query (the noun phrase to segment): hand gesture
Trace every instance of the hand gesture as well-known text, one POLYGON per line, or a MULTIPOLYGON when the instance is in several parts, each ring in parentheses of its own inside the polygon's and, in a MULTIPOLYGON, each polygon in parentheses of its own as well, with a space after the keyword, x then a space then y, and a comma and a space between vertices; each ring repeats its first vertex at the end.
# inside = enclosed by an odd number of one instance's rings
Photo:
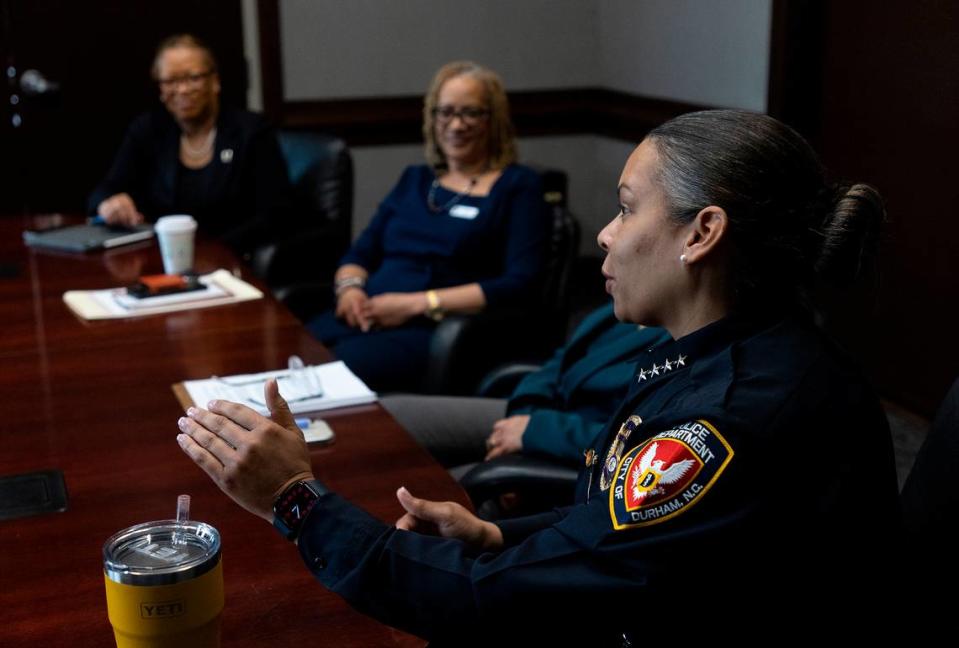
POLYGON ((276 380, 271 378, 264 386, 265 400, 271 414, 269 419, 248 407, 227 401, 211 401, 208 410, 193 407, 177 422, 182 433, 176 437, 181 449, 202 469, 207 473, 220 489, 245 509, 268 521, 272 520, 272 506, 275 498, 295 481, 313 479, 307 445, 285 400, 280 396, 276 380))
POLYGON ((483 521, 455 502, 435 502, 414 497, 406 488, 402 487, 397 492, 397 498, 407 513, 398 520, 395 526, 400 529, 440 535, 442 537, 459 539, 475 547, 487 550, 498 550, 503 544, 502 533, 496 525, 483 521))

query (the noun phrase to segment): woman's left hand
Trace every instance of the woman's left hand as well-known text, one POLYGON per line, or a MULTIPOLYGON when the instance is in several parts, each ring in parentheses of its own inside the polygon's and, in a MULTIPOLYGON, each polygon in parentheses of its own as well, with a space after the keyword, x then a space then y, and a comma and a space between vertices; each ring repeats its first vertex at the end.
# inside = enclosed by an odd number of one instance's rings
POLYGON ((399 529, 439 535, 440 537, 458 539, 474 547, 485 550, 497 550, 502 547, 503 537, 499 527, 492 523, 483 521, 456 502, 436 502, 415 497, 403 486, 397 492, 397 498, 406 512, 394 525, 399 529))
POLYGON ((385 328, 400 326, 407 321, 426 312, 428 304, 424 293, 385 293, 370 297, 365 306, 364 314, 374 325, 385 328))

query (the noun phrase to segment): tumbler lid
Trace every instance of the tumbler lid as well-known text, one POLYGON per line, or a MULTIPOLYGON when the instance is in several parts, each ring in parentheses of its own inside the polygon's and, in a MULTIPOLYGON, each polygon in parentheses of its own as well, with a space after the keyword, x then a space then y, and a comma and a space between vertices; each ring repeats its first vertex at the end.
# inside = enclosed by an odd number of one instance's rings
POLYGON ((107 540, 103 547, 104 571, 110 580, 120 583, 138 585, 160 585, 171 584, 195 578, 211 570, 218 564, 220 556, 220 536, 215 528, 203 522, 188 521, 179 523, 173 519, 139 524, 120 531, 107 540))

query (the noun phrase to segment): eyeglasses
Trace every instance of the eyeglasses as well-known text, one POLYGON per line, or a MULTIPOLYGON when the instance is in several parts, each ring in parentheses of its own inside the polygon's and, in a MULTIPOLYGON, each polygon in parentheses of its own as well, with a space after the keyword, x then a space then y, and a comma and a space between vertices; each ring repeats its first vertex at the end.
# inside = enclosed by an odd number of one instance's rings
POLYGON ((432 114, 435 120, 439 123, 445 124, 450 122, 457 117, 466 125, 471 126, 475 125, 490 115, 490 111, 486 109, 474 107, 463 107, 458 110, 451 106, 440 106, 432 109, 432 114))
POLYGON ((207 71, 207 72, 191 74, 165 79, 158 79, 157 82, 160 88, 165 91, 173 90, 181 84, 190 89, 198 88, 206 78, 213 74, 213 71, 207 71))

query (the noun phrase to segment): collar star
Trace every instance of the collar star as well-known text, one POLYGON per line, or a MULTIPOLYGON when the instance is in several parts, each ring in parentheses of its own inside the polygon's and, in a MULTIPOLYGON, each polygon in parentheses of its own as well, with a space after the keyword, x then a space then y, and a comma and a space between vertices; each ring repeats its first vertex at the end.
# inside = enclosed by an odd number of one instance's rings
POLYGON ((676 359, 671 361, 667 358, 662 365, 653 364, 651 368, 647 370, 641 367, 637 375, 637 382, 642 382, 655 376, 659 376, 680 367, 685 367, 688 356, 683 355, 679 355, 676 359))

